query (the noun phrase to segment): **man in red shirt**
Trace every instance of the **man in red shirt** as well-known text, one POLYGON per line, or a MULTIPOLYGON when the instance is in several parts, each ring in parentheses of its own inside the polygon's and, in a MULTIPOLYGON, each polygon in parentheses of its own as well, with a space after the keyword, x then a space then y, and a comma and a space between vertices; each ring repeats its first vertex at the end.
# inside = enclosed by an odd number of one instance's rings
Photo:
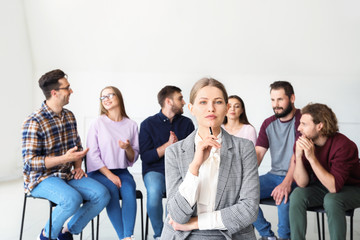
POLYGON ((328 219, 328 226, 331 239, 346 239, 346 226, 345 211, 354 208, 360 207, 360 165, 357 146, 345 136, 338 132, 337 118, 330 108, 323 104, 309 104, 302 109, 302 115, 298 129, 302 135, 296 142, 295 152, 296 158, 296 163, 294 173, 294 179, 299 187, 294 190, 290 197, 290 216, 291 240, 305 239, 306 229, 306 210, 308 207, 323 206, 326 212, 328 219))

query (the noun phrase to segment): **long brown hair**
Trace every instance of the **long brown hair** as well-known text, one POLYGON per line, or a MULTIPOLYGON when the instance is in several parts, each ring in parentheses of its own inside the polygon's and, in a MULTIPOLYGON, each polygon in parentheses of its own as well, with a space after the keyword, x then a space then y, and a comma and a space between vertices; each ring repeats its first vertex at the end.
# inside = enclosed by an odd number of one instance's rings
MULTIPOLYGON (((100 98, 102 94, 102 92, 106 89, 112 89, 117 97, 119 101, 119 106, 120 112, 122 117, 126 117, 129 118, 126 112, 122 95, 119 89, 113 86, 108 86, 104 88, 103 88, 100 93, 100 98)), ((100 101, 100 115, 104 115, 103 114, 107 115, 108 113, 108 112, 104 107, 101 100, 100 101)))
MULTIPOLYGON (((232 95, 227 98, 232 99, 237 99, 240 103, 243 110, 244 111, 240 114, 239 119, 240 123, 246 124, 250 124, 247 117, 244 103, 243 101, 239 96, 235 95, 232 95)), ((223 124, 226 124, 228 121, 227 116, 225 116, 223 124)))
POLYGON ((323 123, 323 127, 320 131, 321 134, 327 137, 331 137, 331 136, 335 135, 335 133, 339 131, 338 125, 337 118, 335 114, 332 110, 331 108, 324 104, 314 103, 309 103, 309 104, 302 108, 301 113, 304 114, 309 114, 312 118, 314 123, 316 124, 323 123))

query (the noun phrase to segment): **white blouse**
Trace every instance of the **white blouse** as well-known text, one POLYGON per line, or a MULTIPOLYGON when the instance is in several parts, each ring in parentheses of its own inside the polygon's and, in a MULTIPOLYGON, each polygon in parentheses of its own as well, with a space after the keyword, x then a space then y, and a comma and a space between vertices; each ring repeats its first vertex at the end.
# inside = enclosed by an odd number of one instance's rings
MULTIPOLYGON (((188 171, 183 182, 180 184, 179 189, 180 194, 187 200, 192 208, 197 202, 198 225, 200 230, 208 230, 215 229, 226 230, 222 220, 220 211, 214 211, 218 180, 220 161, 220 149, 212 148, 208 158, 201 166, 199 170, 199 176, 194 175, 188 171)), ((202 140, 198 133, 195 136, 195 146, 197 149, 198 143, 202 140)), ((222 131, 217 137, 217 141, 221 144, 222 131)))

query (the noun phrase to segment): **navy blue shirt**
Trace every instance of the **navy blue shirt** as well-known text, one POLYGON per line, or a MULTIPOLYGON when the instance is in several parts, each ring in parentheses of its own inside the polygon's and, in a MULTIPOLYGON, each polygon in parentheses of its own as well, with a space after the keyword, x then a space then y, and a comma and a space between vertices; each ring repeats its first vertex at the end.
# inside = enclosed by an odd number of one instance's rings
POLYGON ((190 133, 194 131, 194 125, 190 119, 182 115, 175 115, 172 122, 163 114, 160 109, 160 112, 154 115, 149 117, 142 122, 140 126, 139 140, 140 150, 140 154, 142 162, 142 173, 144 177, 147 172, 153 171, 161 173, 165 175, 164 157, 159 158, 158 154, 156 149, 168 141, 170 135, 170 131, 173 131, 177 137, 179 141, 187 137, 190 133))

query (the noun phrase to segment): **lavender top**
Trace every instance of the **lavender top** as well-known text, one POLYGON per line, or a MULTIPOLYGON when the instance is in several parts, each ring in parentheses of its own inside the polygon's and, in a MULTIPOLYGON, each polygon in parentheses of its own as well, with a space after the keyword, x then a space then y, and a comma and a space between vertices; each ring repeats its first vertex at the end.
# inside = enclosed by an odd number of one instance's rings
POLYGON ((109 169, 124 169, 134 164, 138 157, 139 153, 138 128, 136 122, 127 118, 124 118, 118 122, 113 121, 105 115, 101 115, 93 122, 89 130, 87 140, 87 146, 89 150, 87 154, 87 171, 90 172, 98 170, 105 166, 109 169), (133 162, 131 162, 126 158, 125 150, 120 148, 118 142, 120 140, 124 141, 129 140, 132 147, 135 153, 135 158, 133 162))

